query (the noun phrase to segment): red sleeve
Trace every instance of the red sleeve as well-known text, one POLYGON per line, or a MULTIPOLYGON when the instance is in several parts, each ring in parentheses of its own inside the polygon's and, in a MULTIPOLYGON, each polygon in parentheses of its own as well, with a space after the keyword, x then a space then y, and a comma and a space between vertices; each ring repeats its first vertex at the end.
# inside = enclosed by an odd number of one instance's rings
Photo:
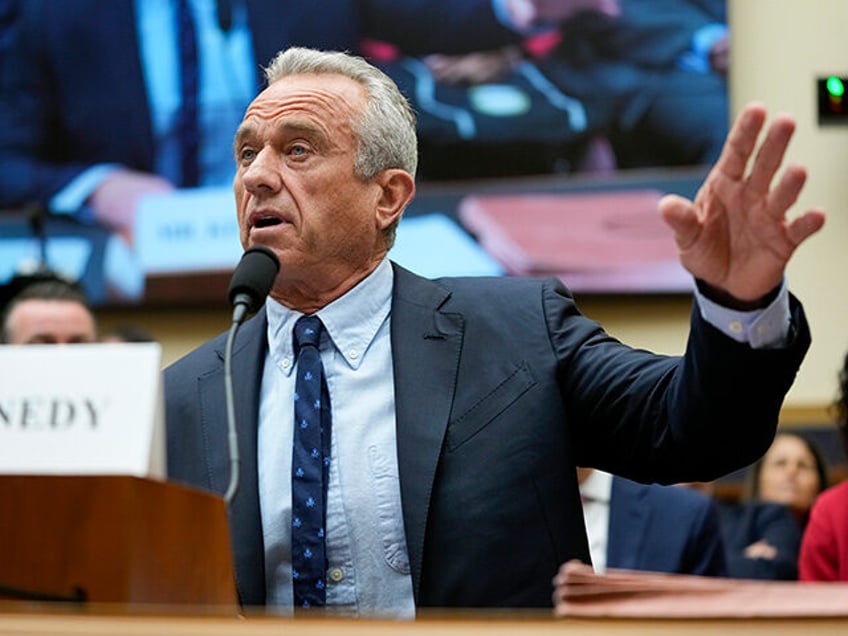
POLYGON ((848 483, 832 488, 819 496, 811 511, 809 520, 804 533, 799 558, 799 581, 834 581, 845 580, 848 576, 848 511, 848 483))

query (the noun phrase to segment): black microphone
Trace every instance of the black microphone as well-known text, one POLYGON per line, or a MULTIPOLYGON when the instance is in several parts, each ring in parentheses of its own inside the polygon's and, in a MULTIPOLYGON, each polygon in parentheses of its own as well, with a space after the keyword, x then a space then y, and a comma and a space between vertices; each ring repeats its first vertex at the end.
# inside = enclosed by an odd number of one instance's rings
POLYGON ((254 246, 245 251, 232 276, 228 291, 228 296, 230 303, 233 307, 233 322, 241 323, 248 314, 257 311, 264 301, 272 286, 280 267, 278 258, 269 248, 262 246, 254 246))
POLYGON ((245 251, 232 276, 227 296, 233 308, 232 322, 226 343, 224 359, 225 367, 225 385, 230 463, 231 467, 230 482, 224 497, 226 504, 229 505, 238 487, 240 460, 237 438, 232 379, 232 350, 237 331, 247 315, 258 310, 265 300, 279 271, 280 265, 278 258, 269 248, 262 246, 254 246, 245 251))

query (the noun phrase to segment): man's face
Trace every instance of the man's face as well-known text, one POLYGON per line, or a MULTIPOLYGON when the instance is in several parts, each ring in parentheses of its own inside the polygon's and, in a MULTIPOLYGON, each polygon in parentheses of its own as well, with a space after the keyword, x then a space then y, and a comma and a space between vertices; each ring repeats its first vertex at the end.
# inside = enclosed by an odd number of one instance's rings
POLYGON ((259 95, 249 107, 234 142, 237 168, 234 186, 241 241, 244 248, 259 244, 273 249, 281 261, 281 269, 272 296, 286 296, 293 287, 304 293, 331 294, 333 289, 348 287, 369 273, 386 252, 382 231, 387 221, 376 211, 383 191, 376 178, 366 183, 354 175, 354 164, 357 142, 351 123, 361 115, 366 99, 364 89, 356 82, 340 75, 294 75, 275 82, 259 95))
POLYGON ((12 309, 7 318, 6 329, 9 344, 60 344, 91 343, 96 340, 96 331, 94 319, 86 307, 74 301, 29 299, 20 302, 12 309))

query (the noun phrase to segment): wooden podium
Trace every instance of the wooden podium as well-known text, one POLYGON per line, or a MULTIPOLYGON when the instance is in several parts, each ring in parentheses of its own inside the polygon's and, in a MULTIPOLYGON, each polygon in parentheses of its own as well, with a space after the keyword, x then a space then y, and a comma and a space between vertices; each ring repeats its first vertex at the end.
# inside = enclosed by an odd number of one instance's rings
POLYGON ((0 598, 23 598, 114 603, 133 603, 211 605, 237 607, 231 548, 225 504, 221 497, 177 484, 127 476, 72 476, 0 475, 0 598))

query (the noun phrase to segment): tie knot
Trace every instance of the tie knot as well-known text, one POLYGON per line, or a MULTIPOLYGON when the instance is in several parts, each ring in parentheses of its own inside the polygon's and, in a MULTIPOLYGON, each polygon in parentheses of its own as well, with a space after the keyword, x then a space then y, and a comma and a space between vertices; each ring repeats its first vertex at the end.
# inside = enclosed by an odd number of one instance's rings
POLYGON ((323 327, 321 320, 316 316, 302 316, 296 323, 294 329, 294 337, 295 349, 299 351, 302 346, 315 346, 317 349, 323 327))

